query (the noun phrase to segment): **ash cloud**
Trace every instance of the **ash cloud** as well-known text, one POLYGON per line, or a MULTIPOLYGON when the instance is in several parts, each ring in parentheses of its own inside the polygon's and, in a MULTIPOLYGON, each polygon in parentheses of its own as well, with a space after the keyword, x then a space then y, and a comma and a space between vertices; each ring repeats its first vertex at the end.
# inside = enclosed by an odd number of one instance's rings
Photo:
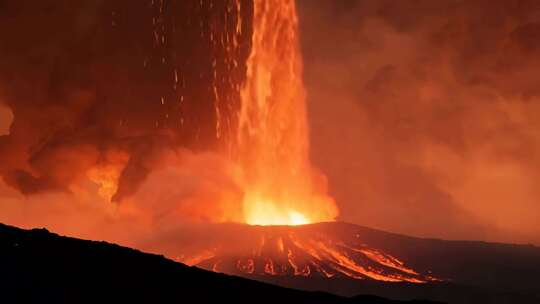
POLYGON ((419 235, 518 242, 540 242, 538 221, 540 213, 538 185, 540 162, 540 124, 537 118, 540 113, 540 4, 536 1, 404 1, 299 1, 299 6, 305 65, 305 76, 309 93, 313 159, 329 177, 331 190, 340 204, 342 218, 349 221, 419 235))
MULTIPOLYGON (((13 113, 14 119, 8 134, 0 136, 0 174, 6 184, 27 196, 51 192, 70 192, 72 186, 87 179, 87 172, 97 166, 116 165, 120 175, 118 190, 112 198, 117 201, 124 200, 134 193, 152 170, 150 159, 157 158, 164 151, 181 147, 197 150, 218 146, 226 135, 216 138, 216 123, 214 85, 221 99, 221 114, 226 117, 235 107, 236 86, 245 73, 243 64, 232 67, 227 56, 233 56, 240 64, 247 55, 246 37, 250 34, 248 22, 244 22, 240 46, 227 55, 225 46, 217 43, 218 38, 228 38, 239 15, 224 16, 231 1, 212 2, 186 1, 106 1, 84 0, 80 1, 52 0, 37 1, 19 0, 2 0, 0 4, 0 102, 13 113), (116 152, 128 155, 123 162, 112 163, 107 156, 116 152)), ((244 14, 249 14, 249 3, 243 0, 244 14)))

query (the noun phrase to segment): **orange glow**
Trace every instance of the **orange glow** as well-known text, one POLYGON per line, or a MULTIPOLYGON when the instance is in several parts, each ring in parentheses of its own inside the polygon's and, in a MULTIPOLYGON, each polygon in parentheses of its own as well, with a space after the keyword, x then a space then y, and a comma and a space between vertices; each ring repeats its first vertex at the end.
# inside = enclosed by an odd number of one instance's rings
POLYGON ((247 74, 246 81, 241 91, 241 105, 237 138, 238 142, 238 161, 243 173, 244 198, 243 203, 245 222, 254 225, 299 225, 322 221, 332 221, 337 215, 337 209, 333 200, 327 196, 324 183, 317 183, 317 179, 321 179, 311 166, 309 155, 309 147, 305 91, 302 78, 302 60, 299 49, 298 22, 294 0, 256 0, 254 4, 254 14, 251 52, 247 62, 247 74))
POLYGON ((96 167, 89 170, 87 174, 90 180, 95 183, 99 186, 98 193, 103 199, 110 201, 116 192, 118 187, 117 182, 119 174, 114 168, 110 167, 106 167, 100 168, 96 167))
POLYGON ((312 228, 316 227, 309 225, 302 227, 250 227, 243 230, 235 229, 235 235, 228 235, 224 234, 215 241, 209 243, 210 251, 206 246, 190 248, 191 254, 187 255, 181 254, 180 262, 234 275, 250 274, 278 276, 333 277, 343 277, 361 280, 371 280, 391 282, 399 282, 422 283, 440 281, 429 273, 423 273, 412 268, 404 261, 395 256, 376 248, 367 245, 345 233, 326 232, 312 228))
POLYGON ((306 216, 299 212, 286 207, 283 208, 278 204, 271 201, 250 201, 248 200, 244 207, 246 223, 254 225, 300 225, 307 224, 311 222, 306 216))
POLYGON ((111 201, 118 188, 118 181, 122 171, 126 164, 129 158, 128 154, 118 151, 111 151, 107 153, 106 158, 107 162, 105 164, 96 166, 90 169, 87 173, 87 178, 99 186, 98 193, 104 200, 111 201))

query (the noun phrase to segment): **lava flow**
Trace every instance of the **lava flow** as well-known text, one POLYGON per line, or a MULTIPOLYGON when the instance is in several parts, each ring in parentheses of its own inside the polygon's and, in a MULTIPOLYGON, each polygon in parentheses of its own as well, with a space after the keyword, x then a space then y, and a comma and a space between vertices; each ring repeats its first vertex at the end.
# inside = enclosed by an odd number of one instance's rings
POLYGON ((305 91, 302 78, 302 60, 299 47, 298 22, 294 0, 254 0, 253 29, 250 54, 247 63, 246 81, 241 91, 241 105, 237 138, 237 161, 243 173, 244 196, 243 207, 245 222, 249 224, 266 225, 295 225, 334 220, 337 215, 337 209, 333 200, 326 195, 326 184, 324 178, 312 168, 309 158, 309 146, 305 91))
POLYGON ((157 252, 165 252, 178 261, 210 270, 230 274, 251 277, 271 276, 319 278, 346 278, 360 280, 371 280, 393 282, 425 283, 439 280, 428 272, 415 269, 399 256, 400 252, 390 253, 365 240, 362 229, 357 226, 334 222, 294 226, 256 226, 237 224, 218 224, 196 228, 184 237, 179 234, 171 235, 170 239, 157 240, 151 250, 157 252), (191 238, 194 233, 200 237, 195 241, 191 238))

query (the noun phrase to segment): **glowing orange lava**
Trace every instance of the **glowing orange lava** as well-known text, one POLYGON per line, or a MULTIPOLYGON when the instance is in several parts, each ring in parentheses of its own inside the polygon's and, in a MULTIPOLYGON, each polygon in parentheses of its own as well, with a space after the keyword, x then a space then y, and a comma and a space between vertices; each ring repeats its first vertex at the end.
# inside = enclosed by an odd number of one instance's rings
POLYGON ((238 143, 238 161, 243 173, 244 198, 243 205, 245 222, 254 225, 295 225, 334 220, 338 212, 333 200, 326 195, 325 179, 311 167, 309 156, 309 139, 306 112, 306 96, 302 78, 302 60, 299 47, 298 22, 294 0, 255 0, 254 4, 253 31, 251 50, 247 63, 247 74, 246 81, 241 91, 241 104, 237 137, 238 143))
POLYGON ((376 281, 422 283, 441 281, 428 271, 415 269, 397 252, 390 253, 365 242, 354 226, 337 223, 318 223, 316 224, 294 227, 272 226, 263 227, 226 225, 213 227, 207 232, 210 236, 200 243, 177 247, 175 256, 178 261, 203 268, 234 275, 278 276, 289 277, 299 276, 314 278, 345 278, 359 280, 372 280, 376 281))

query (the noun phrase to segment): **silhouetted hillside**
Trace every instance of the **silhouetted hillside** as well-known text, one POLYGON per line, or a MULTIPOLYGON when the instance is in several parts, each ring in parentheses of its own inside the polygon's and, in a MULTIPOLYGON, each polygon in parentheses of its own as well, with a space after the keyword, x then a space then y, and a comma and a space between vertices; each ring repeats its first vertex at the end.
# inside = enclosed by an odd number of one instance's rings
POLYGON ((285 288, 250 280, 207 271, 177 263, 158 255, 148 254, 135 250, 104 242, 89 241, 59 236, 44 229, 24 230, 0 224, 0 303, 7 303, 132 303, 267 303, 400 303, 371 296, 360 296, 353 298, 338 297, 327 293, 302 291, 285 288))

